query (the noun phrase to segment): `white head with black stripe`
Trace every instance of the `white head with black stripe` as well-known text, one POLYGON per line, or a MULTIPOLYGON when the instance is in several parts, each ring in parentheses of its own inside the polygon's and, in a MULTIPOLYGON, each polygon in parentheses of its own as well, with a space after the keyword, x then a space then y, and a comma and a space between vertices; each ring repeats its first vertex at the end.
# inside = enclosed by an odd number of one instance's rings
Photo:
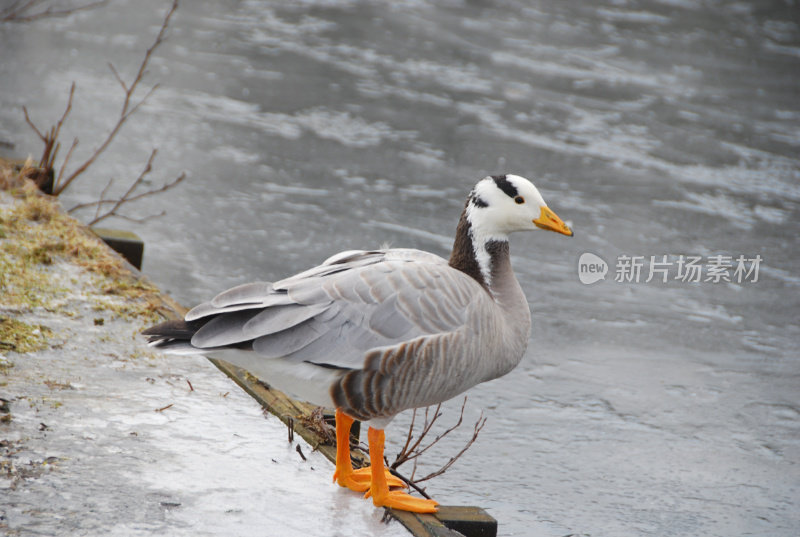
POLYGON ((466 216, 472 228, 473 240, 480 245, 488 241, 507 241, 510 233, 518 231, 529 231, 544 229, 572 236, 573 232, 547 205, 538 190, 529 180, 517 175, 507 174, 486 177, 477 183, 470 195, 466 210, 466 216))

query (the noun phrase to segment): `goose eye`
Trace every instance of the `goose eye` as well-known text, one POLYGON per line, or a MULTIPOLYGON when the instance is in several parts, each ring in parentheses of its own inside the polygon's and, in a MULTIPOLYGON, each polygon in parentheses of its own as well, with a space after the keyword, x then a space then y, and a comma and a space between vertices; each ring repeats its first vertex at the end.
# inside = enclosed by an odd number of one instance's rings
POLYGON ((521 196, 516 196, 514 199, 514 200, 517 204, 521 204, 525 203, 525 201, 523 197, 521 196))

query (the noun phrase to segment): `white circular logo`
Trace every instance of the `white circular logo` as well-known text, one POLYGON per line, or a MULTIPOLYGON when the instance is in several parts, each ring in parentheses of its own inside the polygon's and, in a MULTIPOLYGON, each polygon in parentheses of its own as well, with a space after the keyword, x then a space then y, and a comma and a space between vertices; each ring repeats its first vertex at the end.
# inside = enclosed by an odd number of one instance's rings
POLYGON ((589 252, 585 252, 580 257, 578 263, 578 275, 582 284, 592 284, 604 279, 608 271, 608 264, 601 257, 589 252))

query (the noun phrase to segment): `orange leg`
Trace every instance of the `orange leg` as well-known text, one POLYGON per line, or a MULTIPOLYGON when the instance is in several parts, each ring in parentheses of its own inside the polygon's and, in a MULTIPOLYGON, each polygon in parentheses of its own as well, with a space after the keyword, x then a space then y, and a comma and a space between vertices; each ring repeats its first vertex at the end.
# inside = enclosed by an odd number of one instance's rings
MULTIPOLYGON (((350 454, 349 441, 350 432, 354 419, 337 409, 335 413, 337 450, 336 457, 336 468, 333 479, 342 486, 358 492, 364 492, 370 489, 371 472, 369 467, 353 470, 350 454)), ((388 485, 394 487, 405 487, 405 483, 387 472, 384 480, 388 479, 388 485)), ((383 467, 381 458, 381 467, 383 467)))
POLYGON ((401 510, 422 513, 436 512, 438 503, 433 500, 417 498, 401 491, 391 491, 387 482, 383 459, 385 436, 384 431, 370 427, 368 433, 369 449, 371 464, 371 485, 367 496, 371 495, 374 505, 380 507, 390 507, 401 510))

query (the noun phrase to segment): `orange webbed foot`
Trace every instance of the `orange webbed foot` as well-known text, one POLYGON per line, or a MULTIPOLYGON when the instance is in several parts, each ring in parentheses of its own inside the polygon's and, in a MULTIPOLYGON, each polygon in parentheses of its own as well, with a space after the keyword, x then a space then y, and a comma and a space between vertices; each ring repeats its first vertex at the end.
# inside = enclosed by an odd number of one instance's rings
POLYGON ((438 503, 433 500, 414 497, 402 491, 390 490, 386 475, 387 471, 384 466, 383 461, 384 442, 385 438, 384 431, 370 427, 368 433, 370 458, 372 462, 371 471, 371 481, 370 488, 365 497, 372 497, 373 504, 378 507, 389 507, 401 510, 420 513, 429 513, 436 512, 438 503))
MULTIPOLYGON (((378 507, 390 507, 400 510, 418 513, 433 513, 437 511, 438 502, 431 499, 418 498, 401 491, 389 491, 386 493, 379 496, 381 497, 372 496, 373 504, 378 507)), ((371 493, 369 491, 365 497, 371 493)))
MULTIPOLYGON (((341 486, 357 492, 365 492, 370 489, 371 479, 371 467, 365 467, 353 471, 349 473, 345 472, 342 476, 338 470, 334 474, 334 480, 341 486)), ((388 470, 384 470, 386 480, 389 487, 398 487, 403 488, 407 487, 406 483, 392 474, 388 470)))
MULTIPOLYGON (((332 479, 341 486, 357 492, 364 492, 370 489, 372 476, 370 467, 354 470, 351 463, 349 444, 349 433, 354 420, 339 409, 336 409, 336 435, 337 441, 336 470, 332 479)), ((389 487, 406 487, 405 482, 390 474, 389 470, 384 470, 385 479, 389 487)))

